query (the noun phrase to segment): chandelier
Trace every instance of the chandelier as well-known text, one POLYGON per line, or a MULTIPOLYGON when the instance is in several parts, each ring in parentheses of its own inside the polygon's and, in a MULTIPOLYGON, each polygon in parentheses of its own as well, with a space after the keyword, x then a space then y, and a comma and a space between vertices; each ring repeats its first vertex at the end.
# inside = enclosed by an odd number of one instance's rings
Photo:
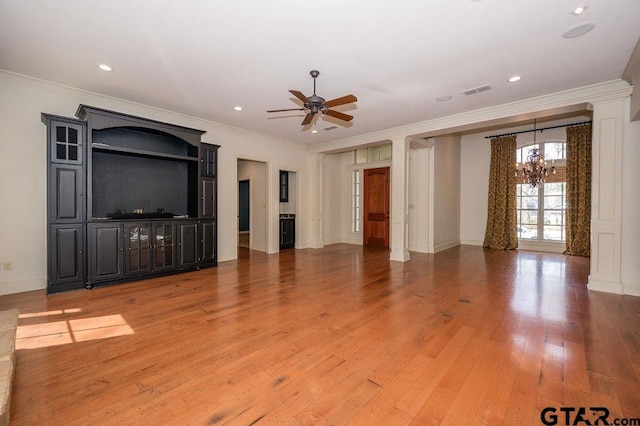
MULTIPOLYGON (((556 173, 555 166, 548 167, 544 159, 539 152, 539 148, 536 147, 529 150, 529 154, 527 157, 527 161, 521 164, 516 164, 516 168, 515 177, 522 177, 525 182, 529 183, 533 189, 544 182, 547 175, 556 173)), ((534 146, 537 146, 536 139, 536 122, 534 119, 534 146)))

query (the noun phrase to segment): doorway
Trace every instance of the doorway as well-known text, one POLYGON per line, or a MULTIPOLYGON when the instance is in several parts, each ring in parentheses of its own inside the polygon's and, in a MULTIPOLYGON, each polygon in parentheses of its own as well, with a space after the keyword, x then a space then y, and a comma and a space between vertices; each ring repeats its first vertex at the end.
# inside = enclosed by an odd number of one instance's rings
POLYGON ((363 244, 369 246, 383 247, 388 248, 389 244, 390 179, 390 167, 364 169, 363 214, 363 244))
POLYGON ((250 244, 250 180, 242 180, 238 182, 238 246, 249 248, 250 244))
POLYGON ((253 250, 266 252, 268 247, 268 226, 267 213, 269 209, 267 169, 267 162, 237 158, 237 182, 236 184, 238 189, 236 205, 238 209, 237 214, 238 224, 236 225, 238 240, 238 247, 245 250, 245 246, 240 247, 241 239, 248 240, 248 249, 253 250), (248 229, 248 234, 240 234, 241 225, 243 225, 243 230, 248 229), (248 221, 248 228, 246 224, 241 224, 241 216, 248 221), (248 206, 246 213, 241 212, 245 205, 248 206), (241 200, 248 194, 248 199, 241 200))

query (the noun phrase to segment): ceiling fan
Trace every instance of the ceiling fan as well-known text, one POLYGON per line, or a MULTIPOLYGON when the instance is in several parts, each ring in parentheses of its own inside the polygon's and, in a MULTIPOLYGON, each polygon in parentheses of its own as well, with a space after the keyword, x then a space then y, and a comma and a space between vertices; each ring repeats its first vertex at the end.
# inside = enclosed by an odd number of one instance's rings
POLYGON ((356 102, 357 98, 351 94, 327 101, 323 98, 316 95, 316 79, 320 73, 316 69, 309 72, 313 79, 313 96, 307 97, 299 91, 295 90, 289 90, 290 93, 303 102, 304 107, 300 108, 268 110, 267 113, 290 111, 300 111, 307 110, 309 111, 302 122, 302 126, 309 124, 317 112, 345 121, 353 120, 353 116, 340 112, 329 109, 341 105, 356 102))

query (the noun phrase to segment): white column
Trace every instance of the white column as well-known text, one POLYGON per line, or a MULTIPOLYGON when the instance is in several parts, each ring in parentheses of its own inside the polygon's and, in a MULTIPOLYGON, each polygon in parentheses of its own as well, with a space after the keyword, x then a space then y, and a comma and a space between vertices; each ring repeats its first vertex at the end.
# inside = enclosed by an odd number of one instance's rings
POLYGON ((410 139, 402 137, 392 139, 392 156, 391 179, 391 198, 390 215, 391 222, 390 237, 391 247, 390 260, 399 261, 408 261, 410 258, 408 246, 408 228, 409 224, 408 207, 408 177, 409 151, 410 139))
POLYGON ((622 222, 621 218, 622 198, 622 159, 624 108, 624 99, 616 99, 593 104, 592 155, 592 198, 590 275, 588 282, 588 289, 593 290, 622 294, 623 290, 621 279, 621 242, 622 222))

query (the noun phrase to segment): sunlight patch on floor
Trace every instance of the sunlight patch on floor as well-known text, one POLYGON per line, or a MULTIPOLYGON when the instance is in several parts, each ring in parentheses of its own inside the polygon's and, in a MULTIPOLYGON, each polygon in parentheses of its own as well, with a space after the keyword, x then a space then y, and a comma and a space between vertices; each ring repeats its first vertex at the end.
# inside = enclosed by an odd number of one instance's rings
MULTIPOLYGON (((77 319, 57 321, 38 324, 19 325, 17 330, 16 349, 32 349, 100 339, 130 335, 135 333, 120 314, 110 315, 77 319)), ((74 310, 65 310, 63 311, 53 311, 31 314, 21 314, 19 318, 33 318, 72 312, 74 310)))

